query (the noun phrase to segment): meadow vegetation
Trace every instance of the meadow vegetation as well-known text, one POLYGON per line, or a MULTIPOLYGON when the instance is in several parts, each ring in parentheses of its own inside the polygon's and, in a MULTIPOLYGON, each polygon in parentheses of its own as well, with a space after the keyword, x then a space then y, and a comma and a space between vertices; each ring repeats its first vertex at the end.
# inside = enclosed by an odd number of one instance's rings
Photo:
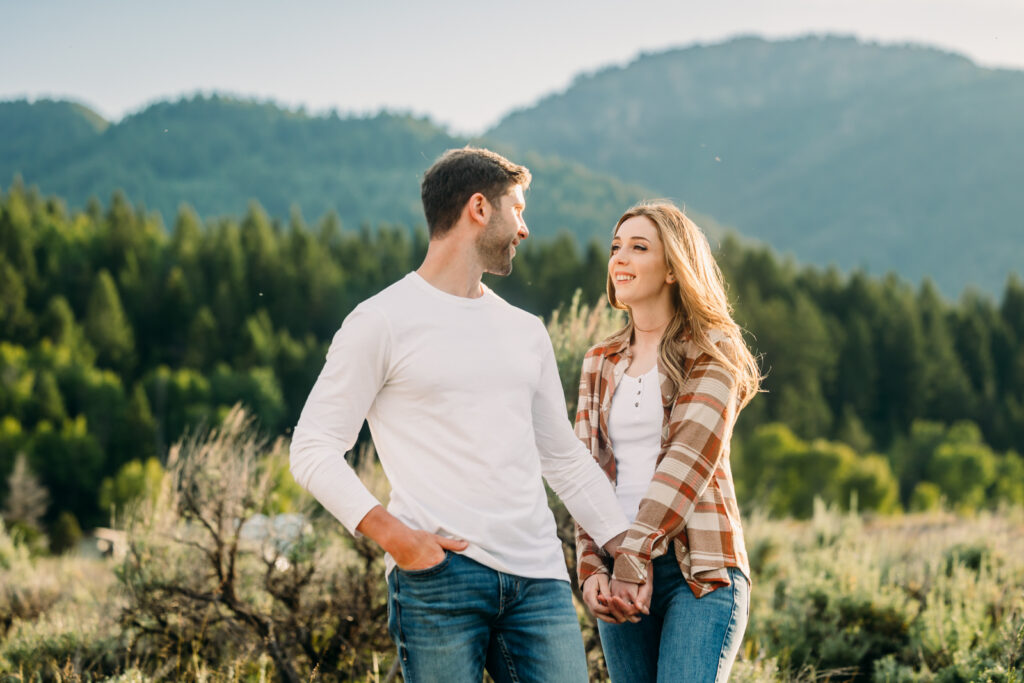
MULTIPOLYGON (((374 546, 342 535, 335 521, 313 513, 299 535, 284 540, 270 535, 252 543, 239 538, 239 520, 263 510, 276 451, 252 436, 243 413, 233 413, 223 427, 182 447, 178 456, 197 465, 171 464, 156 502, 140 507, 128 521, 130 546, 124 560, 32 556, 4 531, 0 536, 0 669, 8 681, 149 680, 242 681, 400 681, 386 629, 383 563, 374 546)), ((748 631, 732 681, 1024 681, 1024 511, 1010 508, 966 516, 944 511, 884 516, 837 510, 818 500, 808 520, 776 519, 758 512, 746 515, 746 528, 755 585, 748 631)), ((593 621, 577 601, 594 681, 606 676, 593 621)), ((387 487, 370 457, 361 474, 383 495, 387 487)), ((562 534, 570 534, 563 509, 558 510, 562 534)))
MULTIPOLYGON (((21 532, 0 531, 0 672, 10 681, 384 681, 400 679, 387 629, 382 556, 369 541, 351 538, 293 482, 286 468, 286 441, 266 438, 251 414, 236 406, 213 428, 191 432, 170 449, 166 464, 140 468, 130 478, 143 482, 123 504, 116 522, 126 533, 126 549, 120 560, 33 553, 21 532), (300 523, 280 527, 263 523, 269 519, 294 519, 300 523)), ((785 478, 758 488, 756 475, 737 476, 749 492, 745 527, 754 583, 750 624, 733 677, 734 681, 1024 681, 1024 509, 980 500, 975 508, 939 500, 924 512, 902 513, 892 480, 877 512, 857 508, 863 489, 848 483, 870 479, 862 473, 831 485, 848 464, 834 454, 824 460, 840 464, 809 479, 806 520, 777 515, 773 495, 795 485, 785 478)), ((569 398, 575 393, 573 369, 586 345, 618 324, 614 311, 581 305, 578 298, 548 323, 569 398)), ((802 443, 780 425, 768 425, 767 432, 747 443, 738 470, 776 450, 793 459, 808 458, 807 449, 832 452, 840 446, 802 443), (753 447, 759 437, 769 445, 753 447)), ((389 490, 370 447, 347 456, 381 501, 389 490)), ((596 627, 577 597, 577 605, 594 681, 606 678, 596 627)), ((551 501, 571 565, 571 522, 562 505, 551 501)))

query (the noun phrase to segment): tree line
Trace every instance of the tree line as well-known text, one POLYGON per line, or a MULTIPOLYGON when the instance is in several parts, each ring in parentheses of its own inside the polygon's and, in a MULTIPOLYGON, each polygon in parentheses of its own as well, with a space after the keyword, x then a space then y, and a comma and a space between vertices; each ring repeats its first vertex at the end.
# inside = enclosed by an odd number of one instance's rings
MULTIPOLYGON (((13 514, 11 477, 36 477, 51 501, 39 522, 53 530, 106 524, 123 478, 145 478, 144 462, 165 457, 168 447, 192 427, 215 423, 238 401, 248 406, 269 434, 288 434, 323 362, 329 341, 346 314, 359 302, 416 268, 427 246, 426 234, 397 224, 348 229, 331 213, 309 226, 296 209, 288 219, 272 218, 255 202, 241 218, 202 219, 184 206, 170 228, 117 192, 106 205, 92 199, 82 212, 70 212, 62 201, 16 183, 0 194, 0 498, 9 522, 13 514)), ((977 507, 999 499, 1024 501, 1024 492, 998 484, 1022 462, 1015 452, 1024 442, 1024 282, 1012 276, 999 302, 973 291, 950 303, 927 281, 917 288, 899 279, 802 266, 729 235, 716 248, 740 322, 763 363, 766 393, 748 406, 737 426, 736 464, 748 463, 749 499, 783 514, 803 514, 810 502, 785 496, 816 481, 807 458, 821 466, 821 494, 836 482, 857 480, 884 466, 895 485, 883 485, 874 504, 879 510, 924 505, 940 496, 955 504, 977 507), (761 476, 766 463, 774 463, 771 477, 761 476)), ((582 302, 598 302, 604 291, 607 244, 580 245, 568 235, 525 242, 509 278, 487 280, 507 300, 543 317, 566 306, 578 289, 582 302)), ((838 501, 852 489, 833 486, 838 501)))

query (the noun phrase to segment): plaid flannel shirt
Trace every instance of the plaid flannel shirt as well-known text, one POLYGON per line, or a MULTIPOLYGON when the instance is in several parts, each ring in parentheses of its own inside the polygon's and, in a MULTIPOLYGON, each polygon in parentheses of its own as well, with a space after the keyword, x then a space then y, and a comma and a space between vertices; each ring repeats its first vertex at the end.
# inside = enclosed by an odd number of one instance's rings
MULTIPOLYGON (((659 378, 665 414, 656 471, 639 507, 638 515, 614 558, 613 577, 626 582, 644 583, 651 560, 663 554, 672 546, 682 573, 696 598, 731 583, 726 567, 738 567, 749 579, 750 573, 730 465, 729 444, 737 412, 734 380, 720 362, 687 342, 683 386, 674 396, 672 383, 659 367, 659 378)), ((599 344, 588 351, 583 362, 575 431, 613 483, 616 479, 616 463, 608 434, 608 418, 614 390, 633 358, 627 344, 599 344)), ((608 554, 577 523, 576 532, 577 566, 580 585, 593 573, 609 573, 608 554)), ((729 343, 723 335, 713 335, 711 340, 720 345, 729 343)))

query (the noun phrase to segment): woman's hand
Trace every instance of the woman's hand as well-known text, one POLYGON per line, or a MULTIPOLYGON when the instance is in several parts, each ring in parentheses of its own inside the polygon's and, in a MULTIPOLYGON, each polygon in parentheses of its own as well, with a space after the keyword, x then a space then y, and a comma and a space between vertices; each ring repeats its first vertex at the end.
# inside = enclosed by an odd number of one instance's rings
POLYGON ((644 584, 635 584, 612 579, 609 585, 610 596, 605 603, 610 612, 620 623, 627 620, 633 623, 640 622, 640 614, 648 615, 653 591, 653 568, 648 566, 647 579, 644 584))
POLYGON ((603 573, 593 574, 586 579, 582 587, 583 600, 591 612, 597 619, 610 623, 620 623, 619 619, 615 618, 605 603, 610 598, 609 579, 607 575, 603 573))

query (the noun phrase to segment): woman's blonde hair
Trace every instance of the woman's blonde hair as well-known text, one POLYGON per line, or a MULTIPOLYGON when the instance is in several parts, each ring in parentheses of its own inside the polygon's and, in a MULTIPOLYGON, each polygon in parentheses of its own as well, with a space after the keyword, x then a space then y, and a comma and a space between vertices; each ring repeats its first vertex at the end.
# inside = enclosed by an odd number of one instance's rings
MULTIPOLYGON (((648 218, 655 226, 663 246, 667 268, 674 275, 678 296, 673 297, 675 312, 666 329, 659 344, 659 365, 674 383, 677 393, 684 383, 683 367, 686 339, 691 340, 701 352, 709 354, 724 365, 734 378, 739 408, 745 406, 760 389, 762 376, 756 360, 744 341, 741 329, 732 318, 732 308, 726 296, 723 278, 706 237, 697 225, 670 201, 640 203, 627 210, 617 222, 613 235, 626 220, 640 216, 648 218), (729 343, 718 345, 711 337, 712 330, 723 334, 729 343)), ((608 342, 631 342, 635 330, 631 311, 625 326, 608 338, 608 342)), ((613 307, 629 311, 628 307, 616 299, 613 279, 609 273, 607 281, 607 297, 613 307)))

